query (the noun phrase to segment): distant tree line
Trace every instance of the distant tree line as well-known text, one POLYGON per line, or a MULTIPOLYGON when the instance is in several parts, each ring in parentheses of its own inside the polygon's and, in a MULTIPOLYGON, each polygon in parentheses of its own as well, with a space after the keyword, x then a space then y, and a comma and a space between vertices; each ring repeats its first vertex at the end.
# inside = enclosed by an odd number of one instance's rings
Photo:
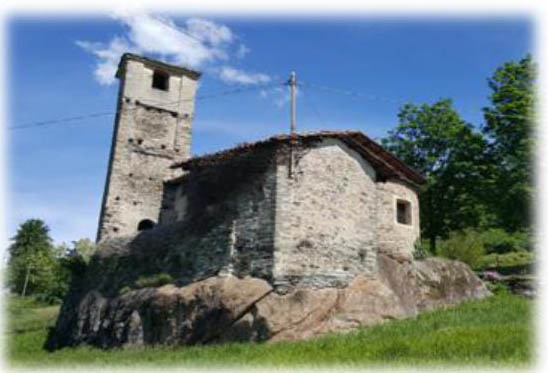
POLYGON ((7 285, 10 291, 23 296, 30 295, 49 303, 57 303, 61 301, 68 289, 73 268, 77 267, 78 263, 87 263, 95 250, 95 244, 89 239, 82 239, 72 242, 72 247, 66 244, 54 245, 50 236, 48 227, 41 219, 28 219, 20 225, 16 234, 12 239, 14 243, 8 248, 10 257, 8 262, 7 285))
MULTIPOLYGON (((470 243, 470 236, 476 235, 474 250, 478 251, 478 256, 485 253, 485 247, 507 247, 509 242, 514 242, 516 252, 526 247, 531 250, 531 205, 533 189, 532 183, 534 167, 533 153, 534 145, 535 101, 535 87, 536 67, 530 55, 516 62, 512 61, 502 64, 487 81, 490 90, 489 105, 483 109, 484 123, 475 126, 463 120, 449 99, 442 99, 432 104, 406 104, 399 110, 399 125, 382 140, 382 144, 407 164, 422 173, 428 181, 419 194, 422 238, 426 240, 427 250, 434 254, 440 253, 438 249, 449 251, 445 245, 448 241, 470 243)), ((475 260, 467 260, 471 265, 475 260)), ((471 249, 462 250, 469 253, 471 249)))

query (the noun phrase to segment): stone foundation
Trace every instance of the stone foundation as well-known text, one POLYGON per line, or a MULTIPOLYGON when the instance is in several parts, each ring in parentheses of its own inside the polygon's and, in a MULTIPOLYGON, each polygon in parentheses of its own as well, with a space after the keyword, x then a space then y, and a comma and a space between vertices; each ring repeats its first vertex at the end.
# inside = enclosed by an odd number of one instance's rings
POLYGON ((429 259, 419 262, 401 262, 379 253, 378 273, 373 276, 357 276, 344 288, 320 288, 292 287, 284 294, 278 294, 266 280, 251 277, 215 276, 184 286, 172 284, 133 290, 117 295, 109 295, 97 289, 78 290, 74 286, 62 308, 60 316, 45 345, 50 350, 83 344, 88 344, 104 348, 150 345, 189 345, 236 341, 269 341, 307 339, 329 332, 347 332, 362 326, 415 316, 420 311, 456 304, 467 299, 477 299, 490 295, 483 284, 467 266, 459 262, 440 259, 429 259))

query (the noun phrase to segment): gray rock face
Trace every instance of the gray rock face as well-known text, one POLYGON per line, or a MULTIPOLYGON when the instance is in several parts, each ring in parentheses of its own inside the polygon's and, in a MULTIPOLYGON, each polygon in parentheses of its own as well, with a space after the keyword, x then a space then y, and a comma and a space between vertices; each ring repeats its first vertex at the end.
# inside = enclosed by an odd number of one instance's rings
POLYGON ((358 276, 345 288, 292 288, 280 295, 266 280, 251 277, 215 276, 184 286, 168 285, 131 290, 119 295, 108 294, 95 289, 86 288, 85 284, 74 284, 63 306, 56 326, 51 332, 45 347, 51 350, 81 344, 89 344, 105 348, 160 344, 167 345, 187 345, 234 341, 268 341, 306 339, 328 332, 345 332, 364 325, 376 324, 388 320, 415 316, 419 311, 455 304, 466 299, 482 298, 490 294, 476 275, 464 263, 436 258, 413 262, 379 254, 379 271, 376 275, 358 276))

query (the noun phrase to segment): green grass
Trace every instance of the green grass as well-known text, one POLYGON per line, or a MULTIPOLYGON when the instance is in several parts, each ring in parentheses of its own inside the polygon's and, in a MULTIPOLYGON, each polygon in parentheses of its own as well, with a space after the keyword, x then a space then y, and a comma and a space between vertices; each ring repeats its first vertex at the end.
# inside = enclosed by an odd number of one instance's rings
POLYGON ((467 302, 456 307, 424 313, 413 319, 393 321, 377 326, 362 328, 355 332, 344 334, 332 334, 313 340, 306 341, 257 344, 253 343, 238 343, 212 346, 168 347, 104 350, 88 347, 66 348, 50 354, 42 349, 48 327, 54 323, 58 307, 44 306, 31 301, 13 297, 8 300, 8 360, 12 366, 40 367, 89 365, 98 366, 141 366, 149 364, 154 367, 172 365, 219 367, 258 366, 268 367, 285 366, 337 366, 420 365, 468 365, 496 367, 517 367, 524 368, 532 364, 533 336, 532 314, 534 302, 523 298, 507 294, 500 294, 483 300, 467 302))

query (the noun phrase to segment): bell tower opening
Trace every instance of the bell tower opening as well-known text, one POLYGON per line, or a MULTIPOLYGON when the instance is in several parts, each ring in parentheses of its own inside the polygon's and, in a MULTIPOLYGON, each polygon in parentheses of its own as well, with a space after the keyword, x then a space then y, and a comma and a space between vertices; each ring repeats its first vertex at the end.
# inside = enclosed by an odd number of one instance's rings
POLYGON ((169 89, 169 74, 159 70, 154 70, 153 74, 152 83, 152 87, 159 90, 168 91, 169 89))

